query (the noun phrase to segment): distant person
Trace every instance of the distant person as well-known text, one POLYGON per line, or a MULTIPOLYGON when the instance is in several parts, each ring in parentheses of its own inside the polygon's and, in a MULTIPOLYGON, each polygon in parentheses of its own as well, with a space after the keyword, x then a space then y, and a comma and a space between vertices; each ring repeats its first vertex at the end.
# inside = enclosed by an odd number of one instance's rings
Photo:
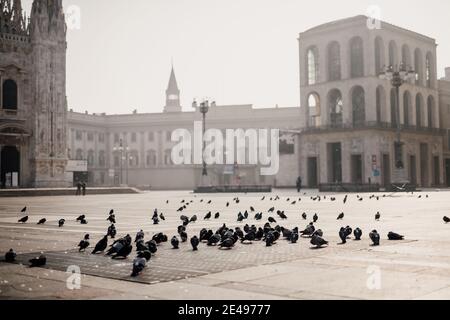
POLYGON ((302 185, 302 180, 300 176, 297 178, 296 184, 298 193, 301 191, 302 185))
POLYGON ((87 185, 86 182, 83 182, 81 186, 82 186, 82 195, 85 196, 86 194, 86 189, 87 185))
POLYGON ((82 186, 80 181, 78 181, 76 185, 77 187, 76 196, 80 196, 81 194, 81 192, 82 186))

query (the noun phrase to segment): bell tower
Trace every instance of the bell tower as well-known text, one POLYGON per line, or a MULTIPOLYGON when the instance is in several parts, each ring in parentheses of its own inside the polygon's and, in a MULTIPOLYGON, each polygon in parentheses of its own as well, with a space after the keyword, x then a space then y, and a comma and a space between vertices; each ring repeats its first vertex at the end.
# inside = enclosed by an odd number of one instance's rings
POLYGON ((178 87, 176 78, 173 66, 172 67, 168 87, 166 91, 166 104, 164 108, 164 112, 181 112, 182 110, 180 103, 180 91, 178 87))
POLYGON ((67 111, 66 88, 66 27, 62 4, 62 0, 34 0, 30 18, 30 31, 31 57, 32 61, 31 68, 32 99, 33 103, 31 114, 34 134, 31 141, 32 161, 32 171, 34 175, 34 187, 61 187, 68 186, 65 176, 65 169, 68 161, 67 152, 67 111))

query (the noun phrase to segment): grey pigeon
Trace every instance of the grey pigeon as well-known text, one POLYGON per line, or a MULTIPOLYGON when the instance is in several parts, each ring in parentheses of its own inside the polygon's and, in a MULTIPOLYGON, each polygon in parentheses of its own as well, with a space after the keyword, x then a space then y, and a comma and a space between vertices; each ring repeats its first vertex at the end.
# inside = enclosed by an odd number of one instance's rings
POLYGON ((99 252, 102 252, 107 248, 108 244, 108 239, 106 234, 96 245, 93 251, 92 250, 92 254, 95 254, 99 252))
POLYGON ((193 249, 193 251, 197 251, 198 250, 198 246, 200 242, 198 237, 197 236, 193 236, 190 241, 191 245, 193 249))
POLYGON ((175 249, 179 249, 179 241, 177 237, 176 236, 172 236, 174 237, 171 240, 171 244, 174 250, 175 249))
POLYGON ((362 234, 362 230, 360 228, 356 228, 354 231, 355 240, 357 241, 361 240, 362 234))
POLYGON ((328 245, 328 241, 324 240, 321 236, 317 235, 313 235, 310 243, 317 248, 320 248, 326 245, 328 245))
POLYGON ((133 267, 131 277, 137 277, 144 269, 146 265, 146 259, 142 257, 136 257, 133 262, 133 267))
POLYGON ((87 233, 84 237, 84 239, 80 241, 79 245, 78 243, 79 251, 79 252, 84 251, 88 248, 90 244, 89 241, 90 235, 88 234, 87 233))

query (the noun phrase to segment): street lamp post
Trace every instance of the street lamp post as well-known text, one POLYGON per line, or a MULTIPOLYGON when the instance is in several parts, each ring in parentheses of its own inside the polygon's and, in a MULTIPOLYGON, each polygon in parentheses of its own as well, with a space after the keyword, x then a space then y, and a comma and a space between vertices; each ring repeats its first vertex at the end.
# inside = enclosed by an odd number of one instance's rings
POLYGON ((205 138, 206 128, 206 114, 208 113, 209 109, 209 102, 207 101, 200 103, 200 112, 202 113, 203 119, 203 135, 202 140, 203 144, 202 153, 202 159, 203 165, 202 176, 208 176, 207 169, 207 167, 204 152, 205 154, 206 144, 205 138))
POLYGON ((394 149, 395 149, 395 163, 397 169, 404 169, 403 154, 402 148, 403 144, 401 140, 400 108, 400 88, 403 84, 416 77, 416 73, 411 67, 406 65, 402 62, 399 68, 392 66, 386 67, 380 75, 380 79, 389 80, 395 89, 395 109, 397 132, 397 136, 394 149))
MULTIPOLYGON (((125 151, 126 157, 127 157, 128 152, 129 148, 123 146, 123 141, 124 140, 120 139, 118 147, 114 147, 113 150, 115 152, 120 152, 120 177, 119 181, 121 186, 123 183, 123 163, 124 157, 123 155, 125 151)), ((127 178, 127 185, 128 183, 128 177, 127 178)), ((127 171, 127 176, 128 176, 128 172, 127 171)), ((128 166, 126 167, 128 168, 128 166)), ((126 170, 128 171, 128 169, 126 170)))

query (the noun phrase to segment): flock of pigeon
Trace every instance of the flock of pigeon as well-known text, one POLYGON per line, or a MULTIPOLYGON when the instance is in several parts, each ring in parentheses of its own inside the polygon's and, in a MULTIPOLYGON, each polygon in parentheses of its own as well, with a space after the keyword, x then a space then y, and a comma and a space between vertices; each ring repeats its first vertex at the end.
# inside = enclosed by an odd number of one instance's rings
MULTIPOLYGON (((325 240, 322 229, 315 228, 320 216, 316 212, 313 216, 311 221, 303 231, 298 228, 289 229, 279 225, 276 219, 283 221, 288 219, 285 211, 277 210, 273 205, 268 211, 267 221, 261 227, 247 224, 242 227, 228 228, 225 223, 216 230, 204 228, 197 235, 193 235, 189 240, 187 228, 198 220, 197 214, 190 217, 183 214, 180 217, 181 224, 177 227, 177 234, 170 239, 170 244, 174 250, 179 249, 180 243, 190 242, 193 251, 198 251, 200 243, 204 243, 208 246, 215 246, 223 250, 231 250, 237 243, 250 244, 257 241, 261 241, 268 247, 275 245, 281 238, 292 243, 297 243, 301 237, 310 239, 311 249, 318 249, 328 246, 329 242, 325 240), (276 214, 277 218, 272 217, 276 214)), ((133 252, 133 242, 137 253, 133 263, 131 276, 136 277, 144 270, 151 257, 156 254, 158 247, 163 243, 169 242, 169 237, 163 233, 156 233, 149 242, 144 240, 145 235, 143 230, 137 232, 134 241, 129 234, 116 240, 117 231, 115 226, 116 218, 113 208, 106 219, 110 224, 105 235, 95 244, 91 254, 104 254, 114 259, 126 259, 133 252), (114 241, 109 245, 109 239, 114 241)), ((359 227, 353 230, 349 225, 339 229, 339 236, 342 245, 346 243, 353 233, 355 242, 361 240, 363 232, 359 227)), ((247 220, 253 215, 256 222, 261 222, 264 216, 263 212, 258 212, 251 206, 247 211, 237 213, 237 222, 242 223, 247 220)), ((41 267, 46 265, 47 257, 43 254, 30 260, 30 267, 41 267)), ((78 244, 79 252, 85 252, 90 246, 90 235, 86 234, 78 244)), ((153 224, 157 225, 166 220, 164 214, 155 209, 152 218, 153 224)), ((368 234, 373 246, 380 245, 381 236, 375 229, 368 234)), ((182 200, 177 212, 182 213, 188 210, 193 201, 182 200)), ((394 232, 389 232, 387 238, 392 241, 404 240, 404 236, 394 232)), ((4 255, 6 262, 14 262, 17 254, 12 249, 4 255)), ((220 211, 213 214, 211 210, 204 216, 202 220, 220 219, 220 211)), ((20 211, 25 216, 17 221, 19 223, 27 223, 30 218, 26 214, 27 206, 20 211)), ((81 224, 87 224, 86 215, 81 215, 75 220, 81 224)), ((310 199, 315 201, 327 200, 327 196, 318 195, 310 199)), ((301 201, 301 198, 292 200, 288 197, 287 202, 293 205, 301 201)), ((281 200, 279 196, 268 199, 273 203, 281 200)), ((58 225, 61 229, 65 223, 65 219, 58 220, 58 225)), ((381 220, 381 215, 378 211, 375 215, 375 221, 381 220)), ((337 217, 338 222, 346 217, 341 212, 337 217)), ((301 217, 304 221, 308 219, 307 213, 302 213, 301 217)), ((235 204, 240 204, 240 199, 236 197, 232 200, 235 204)), ((200 203, 212 204, 212 200, 205 201, 201 198, 200 203)), ((48 221, 44 218, 38 221, 39 226, 48 221)), ((372 195, 369 199, 380 200, 380 196, 372 195)), ((343 198, 343 203, 347 204, 348 194, 343 198)), ((330 202, 337 201, 336 197, 329 197, 330 202)), ((444 217, 444 222, 449 224, 450 218, 444 217)), ((357 200, 362 202, 364 198, 358 195, 357 200)), ((230 202, 226 202, 226 207, 230 207, 230 202)), ((260 200, 265 201, 266 195, 260 200)))

